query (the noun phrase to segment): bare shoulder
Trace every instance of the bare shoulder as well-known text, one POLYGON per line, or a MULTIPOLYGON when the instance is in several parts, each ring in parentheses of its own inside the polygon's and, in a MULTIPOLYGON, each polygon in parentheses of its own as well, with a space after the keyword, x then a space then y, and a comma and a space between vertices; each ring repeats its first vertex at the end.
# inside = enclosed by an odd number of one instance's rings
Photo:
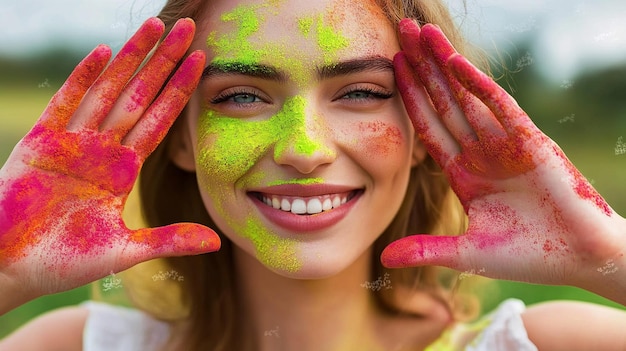
POLYGON ((77 351, 82 350, 82 334, 89 312, 85 307, 76 306, 74 307, 67 307, 55 310, 42 315, 34 319, 4 339, 0 341, 0 351, 11 350, 60 350, 77 351))
POLYGON ((523 313, 522 318, 530 340, 537 346, 540 351, 547 350, 566 350, 570 351, 581 350, 617 350, 621 351, 626 350, 626 311, 599 305, 588 303, 568 301, 558 301, 539 304, 530 307, 523 313))

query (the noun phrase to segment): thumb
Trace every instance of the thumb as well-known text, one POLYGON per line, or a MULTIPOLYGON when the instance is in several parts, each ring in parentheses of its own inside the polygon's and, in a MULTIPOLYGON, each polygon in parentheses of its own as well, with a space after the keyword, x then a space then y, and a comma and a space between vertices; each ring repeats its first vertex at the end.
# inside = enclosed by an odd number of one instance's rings
POLYGON ((178 223, 162 227, 152 228, 147 228, 131 231, 129 242, 125 252, 124 256, 129 257, 134 257, 142 261, 155 258, 165 257, 195 255, 219 250, 221 244, 219 236, 211 229, 203 225, 192 223, 178 223))
POLYGON ((455 269, 463 269, 459 266, 462 261, 459 247, 462 236, 412 235, 393 242, 384 249, 381 256, 381 261, 384 266, 388 268, 400 268, 429 265, 444 266, 455 269))

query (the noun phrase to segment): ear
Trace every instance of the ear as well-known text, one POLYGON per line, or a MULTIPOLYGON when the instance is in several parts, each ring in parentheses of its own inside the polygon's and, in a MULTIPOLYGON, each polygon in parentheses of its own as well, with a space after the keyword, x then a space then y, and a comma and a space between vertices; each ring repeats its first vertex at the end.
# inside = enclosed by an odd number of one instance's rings
POLYGON ((414 143, 412 153, 411 167, 415 167, 422 163, 425 159, 427 155, 427 151, 426 148, 422 142, 416 137, 415 136, 414 143))
POLYGON ((185 108, 178 119, 174 124, 170 132, 171 134, 171 139, 168 148, 169 157, 175 165, 183 170, 190 172, 195 172, 196 168, 191 135, 190 134, 190 128, 187 122, 187 108, 185 108))

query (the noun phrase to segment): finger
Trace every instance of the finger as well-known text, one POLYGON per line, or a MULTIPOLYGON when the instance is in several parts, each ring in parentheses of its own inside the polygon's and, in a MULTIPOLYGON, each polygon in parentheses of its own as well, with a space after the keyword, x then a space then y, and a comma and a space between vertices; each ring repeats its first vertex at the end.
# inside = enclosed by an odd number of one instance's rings
POLYGON ((164 30, 164 23, 157 18, 149 18, 137 31, 122 48, 104 72, 91 87, 81 103, 69 124, 69 129, 76 130, 87 128, 98 130, 101 122, 110 112, 124 87, 148 54, 160 38, 164 30))
POLYGON ((384 249, 381 256, 382 265, 388 268, 400 268, 430 265, 443 266, 459 270, 465 270, 464 261, 461 257, 461 246, 462 236, 412 235, 393 242, 384 249))
POLYGON ((406 18, 401 20, 398 26, 398 30, 400 35, 400 42, 402 50, 406 53, 407 56, 411 58, 411 62, 419 62, 422 58, 422 54, 419 43, 420 41, 421 30, 418 24, 410 19, 406 18))
POLYGON ((439 118, 430 101, 423 86, 415 74, 404 53, 400 52, 394 56, 394 70, 396 77, 396 83, 403 99, 405 107, 418 137, 423 142, 429 153, 438 164, 444 169, 449 159, 456 155, 460 152, 460 148, 448 131, 439 118))
POLYGON ((196 87, 201 76, 205 63, 206 57, 204 51, 195 51, 184 61, 161 93, 134 127, 123 140, 123 143, 135 149, 139 156, 144 159, 149 155, 164 138, 172 124, 180 114, 196 87))
POLYGON ((70 119, 78 107, 85 94, 89 88, 102 72, 111 56, 111 52, 110 48, 104 45, 99 45, 93 50, 77 65, 58 92, 52 98, 50 102, 36 124, 57 130, 65 130, 70 119))
POLYGON ((221 245, 219 236, 212 230, 199 224, 191 223, 179 223, 157 228, 146 228, 133 231, 130 240, 121 257, 130 260, 128 263, 133 264, 151 259, 163 257, 173 257, 202 254, 219 250, 221 245))
POLYGON ((447 128, 457 141, 461 142, 467 140, 477 140, 477 137, 465 118, 464 112, 459 105, 449 85, 447 78, 433 55, 424 44, 422 39, 423 31, 418 32, 417 25, 411 21, 402 23, 403 25, 399 27, 400 35, 400 42, 403 49, 411 47, 410 52, 407 52, 407 58, 409 62, 414 68, 425 87, 441 119, 447 128))
POLYGON ((171 31, 147 63, 125 88, 110 114, 104 121, 100 129, 111 132, 117 140, 121 140, 126 133, 133 127, 155 97, 179 60, 183 57, 192 41, 195 29, 195 25, 192 19, 180 19, 174 26, 171 31))
POLYGON ((529 131, 536 130, 535 126, 525 112, 519 106, 513 97, 512 97, 490 77, 482 72, 461 55, 456 54, 451 57, 448 63, 452 73, 456 76, 464 87, 486 104, 504 128, 508 134, 514 134, 522 132, 526 135, 529 131))
POLYGON ((431 52, 434 59, 440 70, 447 81, 447 85, 456 99, 463 112, 465 119, 469 125, 479 138, 496 133, 503 134, 502 127, 491 111, 475 96, 468 91, 449 70, 448 61, 451 56, 458 54, 454 48, 440 28, 432 24, 428 24, 422 28, 421 39, 424 47, 431 52))

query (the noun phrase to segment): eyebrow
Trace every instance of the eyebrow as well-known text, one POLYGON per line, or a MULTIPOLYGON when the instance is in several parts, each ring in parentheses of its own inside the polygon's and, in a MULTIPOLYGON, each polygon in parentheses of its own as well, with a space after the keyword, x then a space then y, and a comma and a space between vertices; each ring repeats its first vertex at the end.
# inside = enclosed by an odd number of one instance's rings
MULTIPOLYGON (((203 80, 215 76, 242 75, 269 80, 281 82, 287 81, 289 76, 286 72, 279 69, 273 66, 253 63, 247 63, 235 61, 230 61, 226 62, 215 62, 208 65, 203 71, 201 79, 203 80)), ((363 72, 393 72, 394 69, 392 60, 379 56, 373 56, 348 60, 324 65, 316 68, 317 77, 321 80, 363 72)))
POLYGON ((377 56, 375 57, 367 57, 343 61, 322 66, 317 68, 317 74, 320 79, 325 79, 357 73, 364 72, 384 72, 389 71, 393 73, 393 61, 387 58, 377 56))
POLYGON ((232 61, 225 62, 210 63, 203 71, 201 78, 203 80, 211 77, 220 75, 224 76, 233 75, 243 75, 270 80, 279 81, 279 82, 288 80, 288 75, 272 66, 260 64, 256 64, 232 61))

